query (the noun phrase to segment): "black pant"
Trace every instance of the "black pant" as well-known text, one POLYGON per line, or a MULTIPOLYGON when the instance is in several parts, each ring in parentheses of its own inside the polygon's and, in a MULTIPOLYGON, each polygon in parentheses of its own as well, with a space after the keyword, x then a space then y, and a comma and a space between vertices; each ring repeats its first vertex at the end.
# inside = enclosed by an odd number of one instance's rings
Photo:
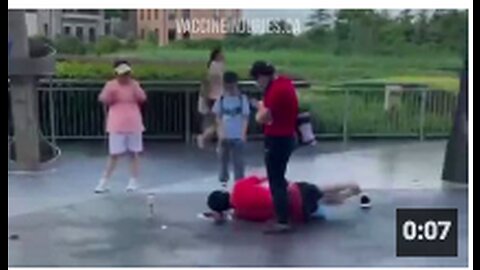
POLYGON ((295 141, 294 137, 267 137, 265 139, 265 160, 270 188, 272 194, 276 215, 277 215, 278 223, 283 224, 287 224, 289 219, 289 204, 287 188, 289 187, 285 176, 289 160, 295 146, 295 141))

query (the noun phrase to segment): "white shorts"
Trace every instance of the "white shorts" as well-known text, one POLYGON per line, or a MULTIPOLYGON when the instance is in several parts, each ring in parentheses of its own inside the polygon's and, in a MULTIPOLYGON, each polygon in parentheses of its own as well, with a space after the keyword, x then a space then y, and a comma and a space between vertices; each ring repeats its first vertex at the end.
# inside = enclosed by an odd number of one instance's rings
POLYGON ((110 133, 109 136, 109 151, 110 155, 118 155, 123 154, 127 152, 134 153, 139 153, 143 151, 143 138, 142 133, 110 133))

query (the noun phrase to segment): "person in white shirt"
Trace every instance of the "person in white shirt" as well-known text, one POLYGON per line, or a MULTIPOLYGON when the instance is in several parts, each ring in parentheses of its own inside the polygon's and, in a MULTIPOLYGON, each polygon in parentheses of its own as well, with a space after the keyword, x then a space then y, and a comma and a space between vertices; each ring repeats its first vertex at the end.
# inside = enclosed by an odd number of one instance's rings
POLYGON ((217 100, 223 95, 223 79, 225 60, 221 48, 216 48, 211 52, 208 64, 208 71, 207 78, 202 88, 203 88, 200 94, 199 105, 199 112, 203 115, 202 126, 203 132, 197 138, 197 146, 202 149, 205 147, 205 142, 217 133, 217 128, 215 115, 212 111, 212 109, 217 100))

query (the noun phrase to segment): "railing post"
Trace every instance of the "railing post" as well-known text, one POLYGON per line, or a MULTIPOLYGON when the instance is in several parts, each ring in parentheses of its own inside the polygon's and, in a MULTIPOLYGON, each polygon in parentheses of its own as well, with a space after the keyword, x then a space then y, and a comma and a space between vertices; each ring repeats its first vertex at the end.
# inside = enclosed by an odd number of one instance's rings
POLYGON ((48 93, 49 103, 49 113, 50 127, 50 131, 51 141, 55 146, 56 144, 56 136, 55 117, 55 113, 53 93, 53 85, 52 80, 50 77, 48 93))
POLYGON ((422 87, 420 108, 419 127, 419 137, 420 141, 424 141, 425 139, 425 125, 426 109, 427 89, 428 88, 422 87))
POLYGON ((190 91, 191 90, 187 90, 186 92, 185 90, 185 107, 186 105, 185 114, 185 142, 186 144, 190 144, 192 135, 191 132, 191 103, 190 96, 191 98, 190 91))
POLYGON ((345 92, 344 108, 343 121, 343 142, 345 147, 347 145, 349 136, 348 135, 349 129, 348 131, 348 126, 350 110, 350 91, 348 87, 346 87, 345 92))

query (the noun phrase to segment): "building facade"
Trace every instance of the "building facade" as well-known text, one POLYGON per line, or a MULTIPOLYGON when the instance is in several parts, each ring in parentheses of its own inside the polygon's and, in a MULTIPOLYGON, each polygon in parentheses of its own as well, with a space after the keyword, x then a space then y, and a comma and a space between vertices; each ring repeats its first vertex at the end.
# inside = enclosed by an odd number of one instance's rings
POLYGON ((126 10, 120 19, 120 17, 113 17, 106 20, 106 25, 110 24, 111 34, 116 37, 123 39, 135 39, 137 32, 137 10, 126 10))
POLYGON ((194 40, 205 39, 223 39, 226 35, 218 31, 190 31, 186 31, 189 29, 177 29, 181 21, 190 23, 195 21, 210 22, 214 22, 224 20, 237 20, 241 18, 241 10, 233 9, 188 9, 184 10, 174 9, 169 10, 147 9, 137 10, 137 37, 141 39, 146 39, 153 35, 158 41, 158 45, 162 46, 177 40, 186 40, 190 39, 194 40))
POLYGON ((60 36, 71 36, 76 37, 85 42, 95 42, 99 37, 111 34, 111 25, 105 18, 104 11, 100 10, 36 10, 34 15, 31 13, 27 19, 27 29, 29 29, 29 34, 34 35, 41 35, 53 40, 60 36))
POLYGON ((26 11, 25 15, 26 19, 27 31, 27 35, 30 37, 37 36, 41 35, 39 26, 38 25, 38 16, 37 12, 33 11, 26 11))

